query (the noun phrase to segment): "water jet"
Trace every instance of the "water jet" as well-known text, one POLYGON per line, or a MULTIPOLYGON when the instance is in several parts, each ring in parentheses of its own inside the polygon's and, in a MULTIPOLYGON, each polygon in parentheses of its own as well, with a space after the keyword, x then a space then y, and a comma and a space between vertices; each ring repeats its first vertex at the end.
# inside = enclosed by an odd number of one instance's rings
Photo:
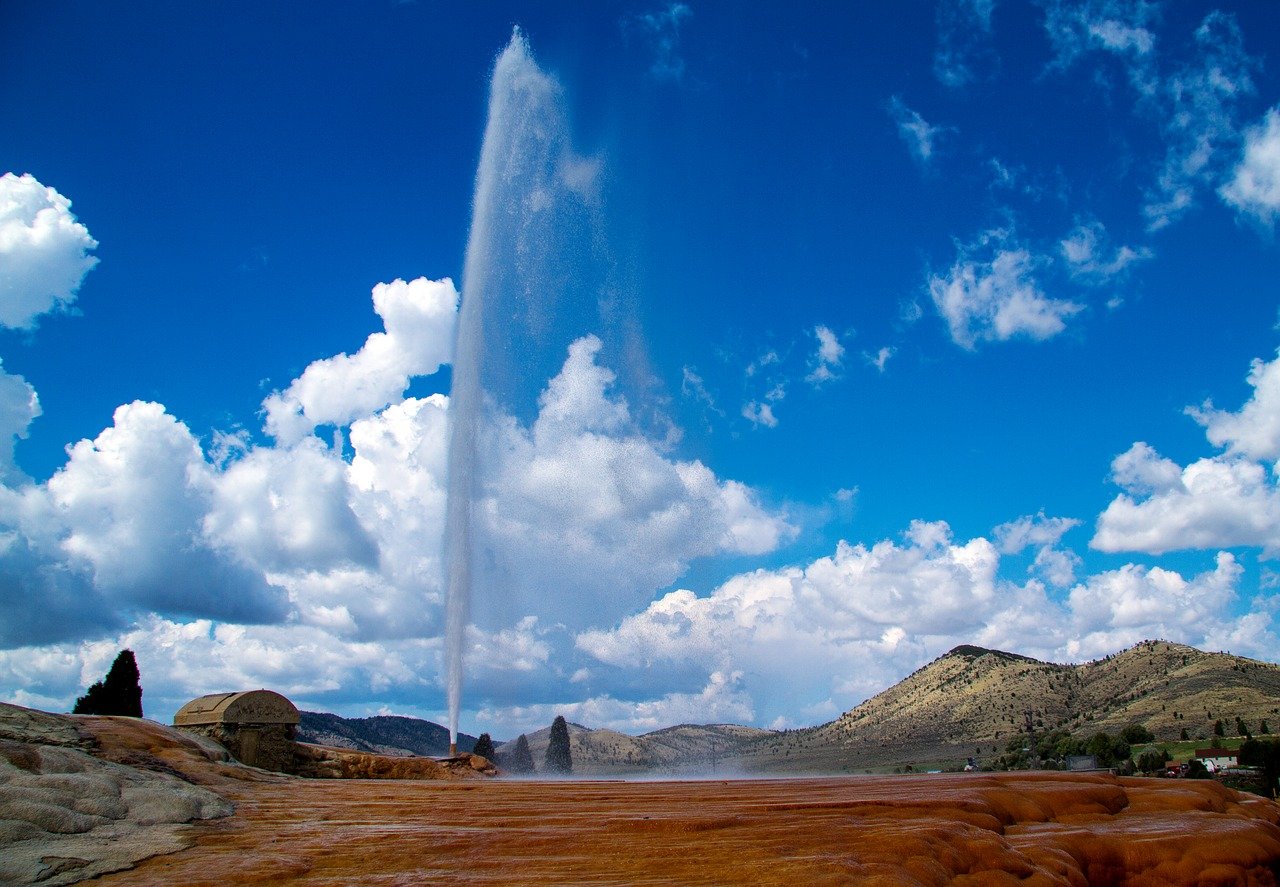
MULTIPOLYGON (((554 299, 563 297, 565 269, 554 265, 563 246, 575 236, 565 210, 577 200, 582 184, 568 145, 558 83, 536 66, 523 33, 518 28, 495 62, 491 80, 487 119, 475 181, 472 216, 464 265, 461 303, 456 328, 450 399, 443 561, 446 594, 445 659, 451 756, 456 754, 467 632, 471 619, 478 549, 475 503, 482 484, 482 416, 498 385, 488 384, 503 371, 504 349, 514 349, 512 342, 544 339, 550 329, 554 299), (502 336, 485 335, 500 322, 502 336)), ((531 363, 536 354, 520 354, 518 378, 536 377, 542 368, 531 363)))

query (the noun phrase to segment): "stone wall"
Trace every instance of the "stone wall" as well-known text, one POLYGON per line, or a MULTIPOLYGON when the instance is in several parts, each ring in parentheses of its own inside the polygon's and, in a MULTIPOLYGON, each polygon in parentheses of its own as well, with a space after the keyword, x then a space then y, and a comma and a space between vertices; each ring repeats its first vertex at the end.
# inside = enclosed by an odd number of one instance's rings
POLYGON ((242 724, 220 723, 216 724, 183 726, 179 729, 211 738, 223 745, 234 758, 244 764, 278 772, 293 772, 295 752, 294 726, 287 724, 242 724))

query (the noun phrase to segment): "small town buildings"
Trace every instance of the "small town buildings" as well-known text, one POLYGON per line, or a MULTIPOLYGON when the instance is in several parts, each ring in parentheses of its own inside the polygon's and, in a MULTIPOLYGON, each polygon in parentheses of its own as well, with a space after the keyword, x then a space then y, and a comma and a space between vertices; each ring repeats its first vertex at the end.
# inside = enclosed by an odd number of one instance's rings
POLYGON ((1223 769, 1238 767, 1238 756, 1236 751, 1216 747, 1195 750, 1194 756, 1202 762, 1211 774, 1223 769))
POLYGON ((245 764, 279 772, 291 770, 294 761, 295 729, 300 720, 299 710, 284 696, 269 690, 256 690, 205 695, 189 702, 175 714, 174 726, 190 732, 202 734, 222 744, 234 758, 245 764))

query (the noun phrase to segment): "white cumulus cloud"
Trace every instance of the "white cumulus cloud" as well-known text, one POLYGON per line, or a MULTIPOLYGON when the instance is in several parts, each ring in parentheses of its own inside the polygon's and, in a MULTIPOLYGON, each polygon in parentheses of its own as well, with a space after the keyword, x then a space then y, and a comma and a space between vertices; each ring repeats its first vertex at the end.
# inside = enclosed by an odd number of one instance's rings
POLYGON ((46 187, 29 174, 7 173, 0 177, 0 325, 22 329, 32 328, 40 315, 69 307, 74 301, 85 275, 99 262, 88 253, 99 245, 71 211, 71 201, 51 187, 46 187))
POLYGON ((402 280, 379 284, 373 288, 373 307, 384 323, 385 331, 371 334, 355 355, 342 354, 313 362, 285 391, 272 393, 263 403, 268 432, 284 443, 292 443, 309 434, 318 425, 345 426, 402 398, 412 376, 430 375, 451 360, 453 333, 459 295, 451 280, 418 278, 407 283, 402 280))
POLYGON ((1207 401, 1199 408, 1188 408, 1187 413, 1205 427, 1207 437, 1214 445, 1226 448, 1227 452, 1259 460, 1275 461, 1280 458, 1280 355, 1269 363, 1258 358, 1252 361, 1247 381, 1254 390, 1252 395, 1239 411, 1233 412, 1215 409, 1211 401, 1207 401))
POLYGON ((1218 191, 1225 201, 1243 213, 1250 214, 1266 225, 1272 225, 1280 214, 1280 107, 1274 107, 1266 113, 1261 123, 1245 130, 1243 157, 1235 169, 1231 180, 1218 191))
POLYGON ((1280 356, 1270 362, 1254 359, 1247 379, 1254 393, 1238 411, 1220 410, 1208 402, 1185 411, 1204 428, 1210 442, 1225 452, 1201 458, 1184 467, 1160 455, 1149 445, 1139 441, 1112 462, 1112 479, 1123 490, 1099 516, 1092 547, 1106 551, 1141 551, 1155 553, 1183 549, 1243 546, 1259 546, 1266 557, 1280 555, 1280 495, 1274 465, 1280 457, 1280 356))
POLYGON ((116 409, 113 424, 92 440, 82 440, 70 448, 67 463, 50 478, 45 488, 32 488, 30 495, 46 493, 51 507, 45 519, 61 533, 60 544, 71 566, 85 564, 97 589, 122 608, 247 621, 273 620, 284 615, 283 594, 234 554, 206 539, 201 525, 213 497, 213 469, 189 429, 157 403, 135 402, 116 409))
POLYGON ((1141 442, 1113 461, 1113 480, 1125 490, 1100 514, 1091 547, 1107 552, 1136 551, 1157 554, 1175 550, 1241 546, 1261 546, 1268 555, 1280 554, 1280 491, 1264 466, 1241 458, 1225 457, 1202 458, 1181 469, 1141 442))
MULTIPOLYGON (((900 542, 883 540, 870 545, 840 542, 834 554, 802 567, 755 571, 734 577, 703 598, 687 590, 672 591, 613 628, 580 632, 577 647, 607 667, 642 672, 668 684, 696 686, 712 674, 742 674, 740 685, 761 723, 796 714, 803 702, 814 710, 844 711, 958 643, 974 643, 1060 661, 1075 661, 1112 652, 1147 637, 1162 637, 1203 646, 1226 636, 1240 640, 1231 649, 1264 655, 1274 636, 1259 602, 1242 615, 1232 615, 1241 569, 1230 554, 1218 554, 1214 568, 1189 578, 1170 570, 1131 564, 1074 582, 1066 575, 1057 576, 1068 593, 1049 596, 1039 579, 1017 584, 998 578, 1000 550, 984 537, 958 542, 944 522, 914 522, 900 542)), ((1004 524, 1006 541, 1014 535, 1046 542, 1057 539, 1071 521, 1036 517, 1004 524)), ((1041 566, 1045 570, 1075 570, 1074 553, 1059 550, 1067 563, 1041 566)))

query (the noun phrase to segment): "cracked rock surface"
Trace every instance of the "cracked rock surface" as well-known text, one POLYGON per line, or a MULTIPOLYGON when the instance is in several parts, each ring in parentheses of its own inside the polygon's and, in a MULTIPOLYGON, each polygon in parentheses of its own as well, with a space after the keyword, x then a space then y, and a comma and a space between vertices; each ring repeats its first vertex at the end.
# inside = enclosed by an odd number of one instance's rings
POLYGON ((213 764, 218 753, 156 724, 135 719, 59 716, 0 703, 0 884, 66 884, 129 867, 148 857, 183 849, 192 843, 190 822, 232 815, 233 804, 215 792, 192 782, 174 763, 213 764), (107 731, 140 733, 141 737, 128 748, 113 747, 109 752, 128 761, 106 760, 98 734, 103 726, 107 731))

